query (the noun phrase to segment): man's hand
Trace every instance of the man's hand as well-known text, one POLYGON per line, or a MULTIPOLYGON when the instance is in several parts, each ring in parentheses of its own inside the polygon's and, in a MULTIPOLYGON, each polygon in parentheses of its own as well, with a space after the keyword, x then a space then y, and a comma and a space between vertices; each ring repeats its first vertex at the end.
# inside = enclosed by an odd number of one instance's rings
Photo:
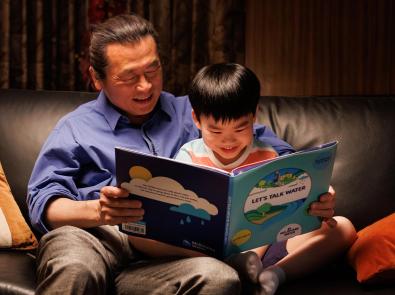
POLYGON ((102 224, 114 225, 127 222, 135 222, 141 220, 144 214, 144 210, 142 208, 142 203, 137 200, 132 200, 128 198, 129 192, 124 189, 116 187, 110 186, 104 186, 100 191, 100 197, 99 202, 98 211, 100 218, 102 224))
POLYGON ((330 186, 328 192, 324 194, 319 197, 319 201, 315 202, 314 202, 310 205, 309 212, 310 215, 322 217, 323 221, 327 223, 329 227, 335 227, 337 223, 335 219, 333 217, 334 213, 335 201, 335 192, 332 186, 330 186))

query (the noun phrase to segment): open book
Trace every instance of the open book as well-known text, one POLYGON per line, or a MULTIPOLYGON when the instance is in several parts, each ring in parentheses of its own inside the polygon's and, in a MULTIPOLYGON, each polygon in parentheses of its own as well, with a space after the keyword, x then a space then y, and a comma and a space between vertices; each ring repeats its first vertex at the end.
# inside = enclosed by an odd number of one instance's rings
POLYGON ((204 253, 222 259, 232 254, 261 246, 267 244, 288 239, 296 235, 311 231, 320 227, 321 222, 320 218, 308 215, 307 211, 311 202, 316 201, 320 195, 328 191, 338 142, 331 142, 319 146, 235 169, 229 173, 219 169, 184 163, 175 160, 134 151, 124 148, 116 148, 116 171, 118 185, 128 190, 133 198, 141 200, 145 211, 144 220, 134 223, 127 223, 119 225, 120 230, 128 234, 152 239, 204 253))

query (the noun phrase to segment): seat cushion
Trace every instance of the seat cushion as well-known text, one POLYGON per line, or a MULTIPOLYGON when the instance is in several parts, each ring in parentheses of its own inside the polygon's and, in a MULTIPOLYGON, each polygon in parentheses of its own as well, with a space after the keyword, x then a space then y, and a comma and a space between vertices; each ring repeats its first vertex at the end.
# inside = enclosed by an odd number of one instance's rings
POLYGON ((285 284, 281 285, 275 295, 299 294, 308 295, 317 295, 315 294, 324 295, 344 294, 351 295, 367 295, 371 294, 378 295, 391 295, 395 294, 395 288, 389 285, 381 286, 367 286, 359 283, 355 278, 355 273, 352 268, 342 261, 341 261, 328 265, 321 269, 309 275, 292 280, 288 278, 285 284))
POLYGON ((36 267, 35 260, 34 256, 26 251, 21 252, 21 251, 10 250, 0 249, 0 294, 17 294, 32 295, 35 293, 36 281, 36 267))

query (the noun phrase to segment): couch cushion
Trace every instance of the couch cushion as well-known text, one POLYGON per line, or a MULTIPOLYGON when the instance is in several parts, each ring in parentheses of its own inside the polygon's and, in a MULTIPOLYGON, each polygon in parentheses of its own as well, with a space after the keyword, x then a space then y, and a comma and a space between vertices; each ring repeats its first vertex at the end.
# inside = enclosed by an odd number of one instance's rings
POLYGON ((35 294, 36 280, 36 267, 35 260, 34 256, 24 250, 23 252, 3 249, 0 249, 0 294, 16 294, 31 295, 35 294))
POLYGON ((395 285, 395 217, 395 213, 394 213, 386 217, 359 231, 358 234, 358 238, 348 252, 348 260, 357 272, 357 278, 360 283, 377 284, 391 283, 395 285))
POLYGON ((14 199, 4 173, 1 163, 0 164, 0 248, 27 249, 33 249, 37 247, 37 240, 27 224, 19 209, 17 204, 14 199))

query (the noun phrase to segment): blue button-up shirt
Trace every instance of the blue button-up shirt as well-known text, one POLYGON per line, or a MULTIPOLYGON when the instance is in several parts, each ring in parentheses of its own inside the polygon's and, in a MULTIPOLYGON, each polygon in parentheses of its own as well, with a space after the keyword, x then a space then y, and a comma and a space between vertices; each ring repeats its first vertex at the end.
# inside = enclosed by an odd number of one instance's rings
MULTIPOLYGON (((52 197, 63 196, 75 200, 87 200, 98 199, 100 190, 105 185, 116 185, 115 172, 115 147, 120 146, 144 152, 172 158, 181 146, 188 141, 199 137, 199 132, 192 120, 191 113, 191 107, 187 97, 174 97, 171 93, 162 92, 157 106, 151 118, 140 126, 131 125, 127 117, 118 111, 108 100, 102 91, 96 100, 84 104, 60 120, 48 138, 39 155, 31 176, 28 187, 28 203, 30 218, 33 226, 42 233, 49 231, 44 222, 44 210, 47 203, 52 197)), ((288 144, 277 138, 271 130, 264 126, 258 126, 255 131, 257 138, 271 145, 281 154, 294 151, 288 144)))

